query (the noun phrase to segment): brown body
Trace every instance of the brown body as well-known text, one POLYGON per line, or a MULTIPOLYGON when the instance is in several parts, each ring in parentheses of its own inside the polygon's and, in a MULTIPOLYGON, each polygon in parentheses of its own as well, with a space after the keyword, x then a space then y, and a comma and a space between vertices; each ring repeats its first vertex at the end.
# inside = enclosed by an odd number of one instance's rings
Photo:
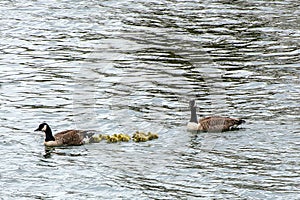
POLYGON ((84 140, 84 134, 83 136, 84 131, 76 130, 67 130, 58 133, 54 135, 55 141, 50 141, 46 142, 45 140, 44 144, 47 146, 70 146, 83 145, 84 143, 83 138, 84 140))
POLYGON ((199 120, 198 130, 207 132, 208 131, 227 131, 231 130, 235 128, 239 125, 244 122, 243 120, 230 118, 229 117, 225 117, 213 116, 214 117, 209 117, 203 118, 199 120))

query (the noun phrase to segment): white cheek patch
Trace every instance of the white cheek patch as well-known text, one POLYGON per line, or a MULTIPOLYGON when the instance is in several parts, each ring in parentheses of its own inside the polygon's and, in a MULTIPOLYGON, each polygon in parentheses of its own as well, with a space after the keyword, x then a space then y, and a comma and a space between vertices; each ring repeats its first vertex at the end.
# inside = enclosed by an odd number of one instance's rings
POLYGON ((45 132, 47 128, 47 125, 43 125, 45 126, 42 128, 42 132, 43 130, 45 132))

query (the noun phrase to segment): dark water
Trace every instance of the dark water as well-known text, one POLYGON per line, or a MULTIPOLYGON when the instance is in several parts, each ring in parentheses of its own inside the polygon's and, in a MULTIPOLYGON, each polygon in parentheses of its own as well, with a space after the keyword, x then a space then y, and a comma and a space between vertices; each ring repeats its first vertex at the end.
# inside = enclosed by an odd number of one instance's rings
POLYGON ((1 114, 0 118, 1 150, 0 177, 0 199, 300 199, 300 83, 300 37, 299 4, 298 0, 276 1, 267 0, 257 1, 117 1, 21 1, 0 1, 0 45, 0 97, 1 114), (55 132, 69 128, 95 129, 108 134, 124 132, 131 134, 136 130, 159 132, 160 139, 145 143, 125 143, 109 144, 104 142, 77 147, 57 148, 45 157, 43 134, 32 132, 43 121, 47 121, 55 132), (206 133, 198 134, 187 132, 185 127, 189 118, 188 101, 195 97, 199 107, 199 116, 221 115, 245 118, 247 122, 241 130, 223 133, 206 133))

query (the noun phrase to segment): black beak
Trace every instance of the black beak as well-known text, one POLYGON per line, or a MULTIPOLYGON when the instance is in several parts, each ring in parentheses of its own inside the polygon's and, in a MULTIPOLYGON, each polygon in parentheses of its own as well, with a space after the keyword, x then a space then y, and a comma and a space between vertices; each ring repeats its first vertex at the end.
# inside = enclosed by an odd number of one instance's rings
POLYGON ((39 128, 35 129, 37 130, 33 130, 35 131, 39 131, 39 128))

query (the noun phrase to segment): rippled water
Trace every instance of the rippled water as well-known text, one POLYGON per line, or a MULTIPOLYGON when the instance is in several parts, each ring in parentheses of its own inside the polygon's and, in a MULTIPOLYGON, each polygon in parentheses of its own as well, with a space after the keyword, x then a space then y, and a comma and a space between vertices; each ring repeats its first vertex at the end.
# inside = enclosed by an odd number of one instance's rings
POLYGON ((0 48, 0 94, 1 114, 0 118, 1 150, 0 179, 1 199, 201 199, 299 199, 300 187, 300 116, 300 78, 300 51, 299 4, 297 0, 275 1, 225 1, 150 1, 146 0, 132 1, 26 1, 0 1, 0 29, 1 33, 0 48), (109 144, 105 142, 76 147, 58 148, 49 154, 45 150, 43 144, 44 135, 33 131, 43 121, 47 121, 55 132, 72 128, 95 129, 108 134, 123 132, 132 134, 136 130, 159 132, 160 139, 145 143, 125 143, 109 144), (205 133, 197 134, 186 131, 185 126, 189 118, 188 101, 193 98, 197 100, 199 107, 199 116, 222 115, 245 118, 247 122, 241 130, 223 133, 205 133))

